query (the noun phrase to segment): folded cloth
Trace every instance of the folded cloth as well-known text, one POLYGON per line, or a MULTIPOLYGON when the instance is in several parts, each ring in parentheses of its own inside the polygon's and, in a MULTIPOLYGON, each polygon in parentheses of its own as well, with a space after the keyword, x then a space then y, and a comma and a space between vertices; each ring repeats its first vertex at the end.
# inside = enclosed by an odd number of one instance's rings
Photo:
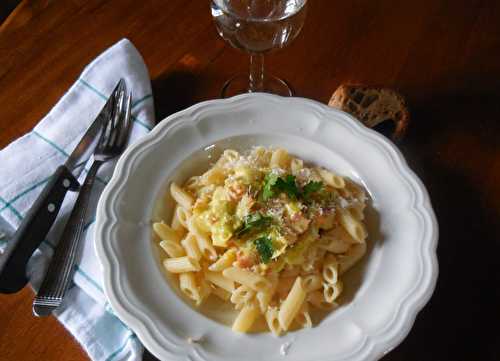
MULTIPOLYGON (((123 39, 107 50, 86 67, 78 80, 32 131, 9 145, 0 152, 0 214, 13 228, 17 228, 54 170, 65 161, 99 112, 120 78, 124 78, 128 87, 132 92, 132 125, 130 143, 135 141, 152 129, 154 122, 154 110, 151 86, 148 71, 140 54, 129 40, 123 39)), ((139 360, 142 356, 142 346, 137 338, 113 313, 107 302, 103 292, 100 268, 93 246, 93 229, 96 204, 99 196, 113 172, 114 160, 101 166, 93 191, 90 210, 85 226, 85 235, 75 269, 73 282, 61 307, 56 310, 55 315, 79 342, 93 360, 139 360)), ((38 289, 42 276, 76 198, 76 193, 68 193, 55 223, 46 239, 30 260, 27 272, 33 287, 38 289)), ((92 158, 86 165, 79 179, 81 183, 91 165, 92 158)), ((4 247, 8 240, 3 240, 0 247, 4 247)))

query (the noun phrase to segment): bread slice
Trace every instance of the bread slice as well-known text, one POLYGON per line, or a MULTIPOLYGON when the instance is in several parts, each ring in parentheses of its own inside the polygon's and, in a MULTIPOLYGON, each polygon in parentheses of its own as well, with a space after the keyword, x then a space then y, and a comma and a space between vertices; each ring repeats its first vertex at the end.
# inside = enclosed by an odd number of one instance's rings
POLYGON ((405 100, 402 95, 395 91, 390 89, 355 85, 340 85, 333 94, 328 105, 349 113, 371 128, 387 120, 392 120, 395 124, 394 139, 400 139, 404 134, 408 125, 410 117, 409 113, 405 100))

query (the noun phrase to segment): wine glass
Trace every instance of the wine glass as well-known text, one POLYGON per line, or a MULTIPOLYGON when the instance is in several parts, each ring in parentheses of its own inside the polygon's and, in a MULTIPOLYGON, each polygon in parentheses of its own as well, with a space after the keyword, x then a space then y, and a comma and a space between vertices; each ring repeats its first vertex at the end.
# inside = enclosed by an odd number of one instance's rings
POLYGON ((211 0, 211 13, 214 19, 219 35, 235 48, 240 49, 250 54, 250 64, 249 75, 237 75, 227 81, 222 90, 222 97, 227 97, 243 93, 254 92, 267 92, 290 97, 293 93, 286 81, 264 73, 264 54, 274 49, 283 48, 296 38, 303 26, 306 14, 307 0, 211 0))

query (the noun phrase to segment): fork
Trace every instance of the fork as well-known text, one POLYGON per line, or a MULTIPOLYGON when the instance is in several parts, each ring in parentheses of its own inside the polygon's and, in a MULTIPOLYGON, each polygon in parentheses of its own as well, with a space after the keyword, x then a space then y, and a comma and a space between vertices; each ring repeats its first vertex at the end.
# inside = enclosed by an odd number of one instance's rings
POLYGON ((61 303, 72 278, 74 270, 74 265, 80 240, 83 234, 83 227, 87 212, 92 189, 97 172, 101 165, 119 155, 123 150, 127 142, 131 123, 130 119, 131 105, 131 93, 127 93, 124 85, 116 94, 116 102, 109 121, 105 124, 93 156, 94 160, 82 186, 72 212, 63 232, 41 286, 33 303, 33 313, 37 316, 46 316, 51 314, 61 303))

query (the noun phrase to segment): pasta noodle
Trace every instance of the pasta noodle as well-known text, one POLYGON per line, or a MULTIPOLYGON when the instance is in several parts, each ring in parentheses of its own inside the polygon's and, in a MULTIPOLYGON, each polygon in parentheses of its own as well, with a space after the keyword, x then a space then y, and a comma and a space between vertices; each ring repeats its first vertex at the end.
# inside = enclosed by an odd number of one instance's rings
POLYGON ((223 276, 221 273, 208 271, 205 274, 206 279, 215 285, 227 291, 232 293, 234 291, 235 287, 234 282, 231 280, 223 276))
POLYGON ((270 330, 274 335, 279 336, 282 332, 278 317, 278 309, 275 307, 269 307, 265 313, 265 317, 267 325, 270 330))
POLYGON ((164 266, 166 270, 172 273, 180 273, 196 271, 200 271, 201 268, 198 262, 194 259, 193 259, 186 256, 182 257, 170 258, 164 260, 164 266))
POLYGON ((170 187, 170 191, 172 196, 177 203, 183 208, 186 209, 190 209, 194 202, 194 200, 192 196, 187 192, 178 186, 176 183, 172 182, 170 187))
POLYGON ((185 252, 183 247, 177 243, 173 241, 169 240, 162 240, 159 244, 162 249, 167 253, 169 257, 180 257, 185 255, 185 252))
POLYGON ((181 239, 181 236, 173 229, 169 226, 162 222, 155 222, 157 223, 153 223, 153 228, 156 234, 163 240, 169 240, 176 243, 179 243, 181 239))
POLYGON ((342 275, 357 263, 366 252, 367 231, 363 223, 366 200, 366 191, 354 182, 324 168, 308 166, 303 160, 290 154, 283 148, 254 147, 249 152, 243 153, 227 148, 212 167, 202 174, 191 177, 182 185, 171 182, 169 191, 176 204, 170 226, 164 221, 152 223, 156 241, 162 250, 163 265, 167 271, 176 275, 181 292, 198 307, 208 298, 226 303, 239 312, 231 325, 234 332, 249 332, 258 317, 263 317, 270 332, 278 336, 294 327, 309 328, 313 326, 312 317, 317 310, 331 311, 337 307, 343 291, 342 275))
POLYGON ((300 310, 305 299, 306 293, 302 286, 302 281, 300 277, 297 277, 291 290, 287 297, 283 302, 280 307, 278 317, 281 328, 286 331, 289 327, 291 323, 300 310))
POLYGON ((181 244, 184 249, 187 256, 198 261, 201 259, 202 255, 200 249, 199 251, 198 243, 196 238, 193 234, 189 233, 184 240, 181 241, 181 244))
POLYGON ((259 314, 258 307, 253 304, 248 304, 243 307, 234 322, 232 328, 233 331, 238 332, 247 332, 250 328, 259 314))
POLYGON ((225 268, 222 273, 225 277, 248 287, 256 291, 260 291, 265 289, 270 286, 270 282, 265 278, 257 274, 241 268, 235 267, 225 268))

